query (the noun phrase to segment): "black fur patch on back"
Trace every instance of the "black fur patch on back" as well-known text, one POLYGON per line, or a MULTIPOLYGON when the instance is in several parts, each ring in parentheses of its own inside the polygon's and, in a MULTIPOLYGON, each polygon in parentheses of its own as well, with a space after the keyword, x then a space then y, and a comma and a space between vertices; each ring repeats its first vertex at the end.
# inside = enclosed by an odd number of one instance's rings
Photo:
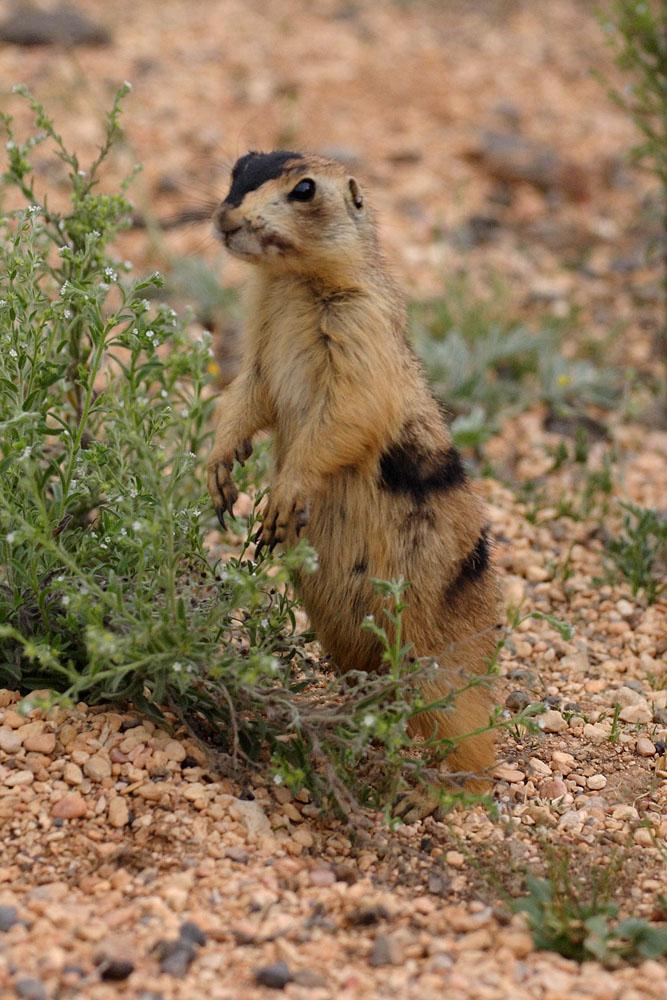
POLYGON ((304 159, 301 153, 287 151, 279 151, 268 153, 263 153, 252 151, 237 160, 232 172, 230 189, 224 203, 236 207, 241 204, 245 195, 250 192, 256 190, 266 182, 277 178, 283 174, 288 163, 304 159))
POLYGON ((490 565, 490 549, 488 528, 484 527, 474 547, 461 563, 457 577, 447 588, 446 597, 449 600, 459 592, 462 587, 479 579, 490 565))
POLYGON ((426 453, 406 436, 385 450, 380 459, 380 481, 383 488, 395 494, 409 495, 416 501, 423 501, 430 493, 446 491, 466 483, 466 474, 460 454, 453 446, 446 450, 438 452, 426 453))

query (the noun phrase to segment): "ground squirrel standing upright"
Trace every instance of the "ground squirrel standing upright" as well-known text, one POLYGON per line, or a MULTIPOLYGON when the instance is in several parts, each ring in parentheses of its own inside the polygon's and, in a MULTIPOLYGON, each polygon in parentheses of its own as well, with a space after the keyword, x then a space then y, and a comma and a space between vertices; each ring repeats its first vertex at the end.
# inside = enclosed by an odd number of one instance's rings
MULTIPOLYGON (((409 580, 403 628, 418 657, 436 657, 441 669, 426 694, 430 701, 463 687, 470 677, 484 672, 496 641, 498 599, 483 511, 468 483, 466 471, 406 337, 404 306, 378 247, 375 224, 356 180, 340 164, 319 157, 284 151, 246 154, 234 166, 229 193, 216 212, 215 224, 230 254, 255 265, 247 306, 244 358, 241 372, 221 397, 214 445, 208 461, 208 487, 221 521, 238 496, 231 475, 234 458, 242 462, 250 453, 252 436, 262 430, 272 430, 275 462, 269 504, 263 519, 261 544, 293 543, 302 528, 319 555, 319 570, 300 579, 301 596, 318 639, 339 669, 377 669, 382 656, 375 636, 360 626, 368 613, 382 619, 382 599, 373 591, 372 578, 409 580)), ((486 725, 494 704, 488 687, 479 684, 458 695, 454 709, 415 716, 413 732, 455 739, 486 725)), ((462 741, 446 760, 451 770, 478 774, 487 772, 493 761, 493 738, 486 733, 462 741)), ((409 819, 428 810, 425 804, 408 810, 409 819)))

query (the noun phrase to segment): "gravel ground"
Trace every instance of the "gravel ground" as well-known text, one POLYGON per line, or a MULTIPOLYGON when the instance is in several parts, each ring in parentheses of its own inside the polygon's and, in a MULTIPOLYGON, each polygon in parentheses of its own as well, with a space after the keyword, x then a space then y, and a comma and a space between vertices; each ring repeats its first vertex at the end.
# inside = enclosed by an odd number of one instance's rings
MULTIPOLYGON (((536 509, 498 481, 482 479, 509 603, 567 619, 575 633, 568 642, 545 620, 525 620, 503 651, 501 699, 547 699, 540 735, 503 738, 495 777, 496 819, 478 807, 390 832, 375 815, 362 824, 321 819, 305 793, 294 798, 257 775, 242 785, 218 773, 202 747, 174 727, 161 729, 129 708, 88 707, 17 713, 17 693, 0 690, 0 993, 3 997, 159 1000, 267 996, 280 989, 293 998, 440 997, 450 1000, 634 1000, 667 997, 667 962, 650 961, 612 971, 535 949, 521 917, 509 917, 491 873, 513 894, 526 868, 541 869, 547 844, 569 850, 574 871, 586 871, 623 851, 616 889, 623 912, 664 921, 661 896, 667 893, 667 606, 633 597, 626 583, 606 584, 599 517, 575 521, 559 515, 558 502, 582 489, 577 470, 568 465, 548 478, 550 496, 536 509)), ((455 4, 349 4, 285 0, 267 12, 259 0, 114 4, 88 0, 79 7, 111 30, 113 42, 102 48, 0 48, 2 78, 28 82, 53 110, 65 136, 86 154, 99 136, 98 115, 118 79, 136 83, 127 111, 129 153, 146 163, 140 189, 159 216, 169 215, 225 187, 225 164, 248 147, 295 146, 334 151, 357 165, 381 213, 383 236, 402 282, 416 293, 440 292, 443 277, 462 269, 483 288, 489 273, 503 276, 515 312, 566 317, 573 305, 593 343, 621 324, 608 359, 658 372, 653 336, 660 321, 656 274, 644 252, 656 216, 651 184, 622 165, 633 138, 630 126, 589 74, 592 65, 614 76, 600 31, 586 3, 562 2, 455 4), (558 150, 548 178, 509 180, 483 130, 506 132, 558 150)), ((667 489, 667 432, 613 418, 606 429, 616 452, 615 493, 663 510, 667 489)), ((485 448, 491 460, 519 482, 546 473, 559 438, 545 430, 545 413, 537 407, 509 423, 485 448)), ((170 232, 159 248, 139 230, 123 237, 122 250, 141 267, 192 252, 206 239, 206 227, 170 232)))

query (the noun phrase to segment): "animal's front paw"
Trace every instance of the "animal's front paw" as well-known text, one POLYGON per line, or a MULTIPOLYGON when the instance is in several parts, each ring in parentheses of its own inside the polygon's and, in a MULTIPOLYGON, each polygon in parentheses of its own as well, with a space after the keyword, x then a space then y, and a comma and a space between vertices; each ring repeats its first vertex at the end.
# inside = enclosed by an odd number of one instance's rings
POLYGON ((302 494, 297 491, 289 492, 274 488, 271 492, 268 505, 262 519, 262 525, 256 537, 256 555, 265 547, 272 551, 276 545, 287 541, 291 533, 297 538, 308 522, 308 505, 302 494))
POLYGON ((224 518, 226 513, 232 514, 234 504, 238 496, 238 490, 231 476, 234 459, 241 463, 245 462, 252 452, 252 447, 249 440, 244 440, 238 447, 231 451, 225 451, 214 448, 207 463, 207 487, 221 526, 225 527, 224 518))

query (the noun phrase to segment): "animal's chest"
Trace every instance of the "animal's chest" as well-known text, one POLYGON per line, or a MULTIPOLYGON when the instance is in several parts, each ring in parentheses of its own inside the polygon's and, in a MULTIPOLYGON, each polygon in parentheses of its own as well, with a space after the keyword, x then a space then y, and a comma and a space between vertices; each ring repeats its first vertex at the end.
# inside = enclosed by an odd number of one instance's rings
POLYGON ((322 397, 327 367, 326 348, 322 340, 319 312, 312 304, 298 300, 285 303, 271 310, 271 320, 265 325, 262 358, 262 373, 270 400, 280 423, 300 422, 306 419, 322 397))

